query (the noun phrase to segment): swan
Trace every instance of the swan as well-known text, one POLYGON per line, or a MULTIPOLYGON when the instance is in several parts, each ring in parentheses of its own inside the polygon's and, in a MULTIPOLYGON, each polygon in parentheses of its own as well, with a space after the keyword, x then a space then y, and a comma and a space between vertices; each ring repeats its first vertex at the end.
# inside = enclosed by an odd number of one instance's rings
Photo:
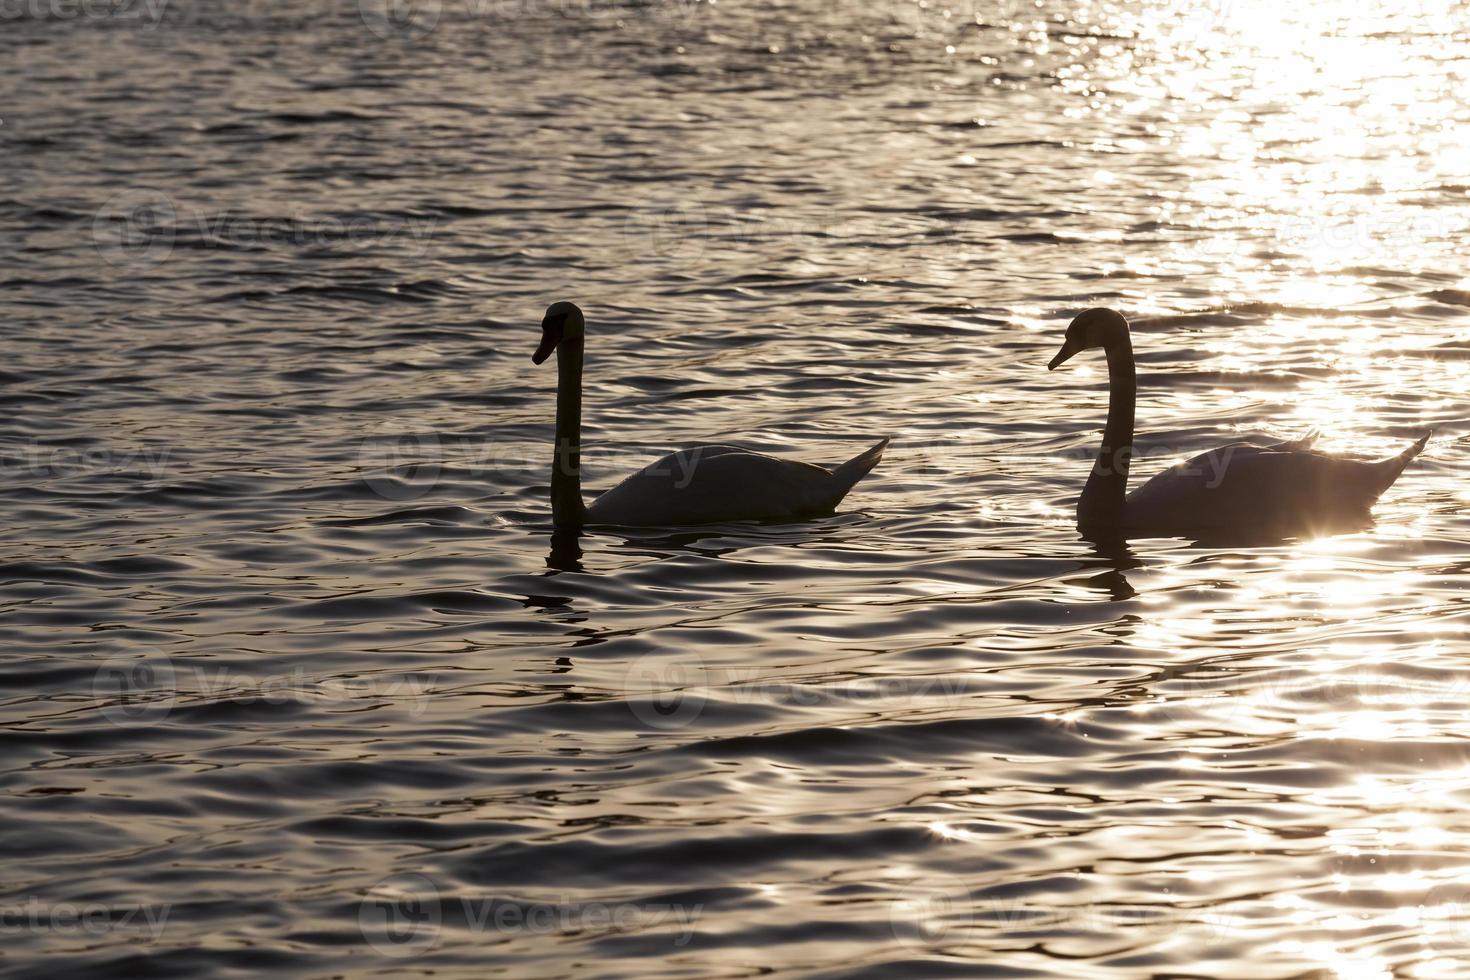
POLYGON ((585 324, 583 312, 572 302, 557 302, 548 307, 541 326, 543 336, 531 360, 538 365, 557 352, 556 446, 550 489, 554 525, 569 528, 587 523, 639 526, 701 524, 745 520, 780 520, 830 514, 855 484, 879 462, 889 441, 887 437, 833 470, 812 464, 782 459, 726 445, 696 446, 676 452, 652 463, 584 506, 580 485, 581 409, 585 324))
POLYGON ((1114 309, 1094 308, 1077 315, 1068 326, 1063 346, 1047 367, 1051 371, 1082 351, 1100 348, 1105 352, 1109 376, 1109 409, 1101 446, 1077 505, 1077 523, 1085 531, 1151 531, 1165 534, 1296 533, 1362 526, 1373 504, 1426 445, 1429 432, 1394 457, 1375 462, 1332 456, 1311 449, 1317 434, 1267 447, 1236 443, 1208 452, 1161 472, 1127 494, 1128 469, 1133 450, 1136 391, 1135 366, 1128 321, 1114 309))

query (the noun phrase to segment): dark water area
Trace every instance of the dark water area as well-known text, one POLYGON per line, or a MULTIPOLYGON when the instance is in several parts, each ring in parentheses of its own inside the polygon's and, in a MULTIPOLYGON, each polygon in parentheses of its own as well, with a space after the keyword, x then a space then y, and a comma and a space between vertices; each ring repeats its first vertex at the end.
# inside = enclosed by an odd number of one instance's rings
POLYGON ((445 0, 414 5, 23 1, 0 7, 0 339, 0 826, 0 976, 583 977, 1449 977, 1470 975, 1470 533, 1462 468, 1470 375, 1470 18, 1463 3, 1055 2, 445 0), (1323 431, 1323 449, 1385 457, 1432 427, 1430 445, 1354 534, 1242 546, 1153 538, 1101 549, 1079 537, 1071 514, 1107 409, 1102 360, 1046 371, 1069 317, 1096 304, 1128 313, 1139 358, 1139 476, 1209 447, 1323 431), (595 491, 683 444, 727 443, 831 465, 890 435, 889 455, 832 516, 794 524, 551 533, 547 499, 556 373, 530 364, 543 308, 566 298, 588 313, 584 468, 595 491))

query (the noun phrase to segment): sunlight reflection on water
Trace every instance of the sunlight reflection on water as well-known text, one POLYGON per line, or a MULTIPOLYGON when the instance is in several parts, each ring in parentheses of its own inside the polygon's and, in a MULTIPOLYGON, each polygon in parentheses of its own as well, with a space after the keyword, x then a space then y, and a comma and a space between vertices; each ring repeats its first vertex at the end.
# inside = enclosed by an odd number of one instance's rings
POLYGON ((152 24, 60 15, 7 21, 4 141, 28 165, 1 174, 0 214, 21 245, 4 256, 4 577, 6 891, 46 909, 91 901, 173 909, 160 935, 39 928, 6 931, 4 963, 24 971, 347 974, 402 968, 453 976, 975 975, 1452 977, 1470 970, 1465 491, 1460 476, 1470 284, 1462 254, 1470 212, 1470 26, 1461 3, 1063 2, 445 3, 403 21, 382 5, 172 5, 152 24), (1111 551, 1078 540, 1071 514, 1106 412, 1100 363, 1049 376, 1044 366, 1069 315, 1098 303, 1128 312, 1140 361, 1140 478, 1211 445, 1322 432, 1325 449, 1386 456, 1432 425, 1437 434, 1359 534, 1234 548, 1148 538, 1111 551), (797 525, 594 531, 552 542, 545 505, 553 378, 528 364, 542 308, 565 297, 589 312, 586 472, 597 489, 676 445, 718 440, 829 463, 878 433, 895 445, 838 516, 797 525), (489 901, 516 902, 514 926, 481 915, 489 901))

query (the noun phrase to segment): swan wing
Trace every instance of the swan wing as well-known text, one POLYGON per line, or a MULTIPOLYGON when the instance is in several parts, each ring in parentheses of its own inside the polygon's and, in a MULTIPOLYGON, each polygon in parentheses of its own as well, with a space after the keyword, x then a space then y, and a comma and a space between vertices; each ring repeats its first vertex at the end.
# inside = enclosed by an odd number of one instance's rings
POLYGON ((831 512, 857 478, 873 466, 881 454, 882 443, 834 472, 820 466, 722 445, 692 447, 662 457, 598 497, 587 509, 589 522, 641 526, 711 523, 728 521, 792 519, 831 512), (861 472, 845 483, 855 464, 860 464, 861 472))
POLYGON ((1304 441, 1263 448, 1237 442, 1200 455, 1163 471, 1129 494, 1125 504, 1125 521, 1130 527, 1179 531, 1302 531, 1337 528, 1363 523, 1377 497, 1391 484, 1423 442, 1388 460, 1374 462, 1337 457, 1299 447, 1304 441))
POLYGON ((1320 435, 1320 430, 1314 428, 1310 430, 1302 437, 1296 440, 1290 440, 1267 447, 1270 451, 1280 452, 1295 451, 1310 451, 1320 435))

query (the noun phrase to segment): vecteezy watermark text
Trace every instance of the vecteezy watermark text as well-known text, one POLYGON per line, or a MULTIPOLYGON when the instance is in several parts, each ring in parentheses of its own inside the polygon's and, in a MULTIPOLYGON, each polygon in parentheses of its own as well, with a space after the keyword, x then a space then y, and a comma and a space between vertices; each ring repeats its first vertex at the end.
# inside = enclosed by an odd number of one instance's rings
POLYGON ((117 725, 154 724, 166 716, 180 703, 228 700, 236 704, 261 703, 275 705, 306 701, 357 701, 379 699, 391 702, 416 717, 428 709, 432 686, 427 679, 405 674, 310 677, 301 666, 264 676, 221 667, 208 668, 192 665, 180 665, 159 651, 115 655, 102 664, 93 676, 93 694, 105 718, 117 725))
POLYGON ((685 948, 695 934, 694 925, 703 908, 702 904, 586 901, 567 894, 551 900, 526 901, 500 896, 442 896, 436 884, 424 874, 404 873, 382 879, 371 888, 359 906, 359 929, 371 948, 383 955, 401 957, 420 954, 436 947, 446 924, 475 933, 524 934, 569 934, 669 931, 672 947, 685 948))
POLYGON ((189 236, 204 248, 255 249, 274 247, 325 248, 407 247, 411 255, 423 255, 438 224, 435 217, 407 214, 314 214, 288 209, 266 215, 246 214, 229 210, 186 210, 167 194, 142 188, 114 195, 97 210, 93 223, 93 242, 100 256, 110 265, 129 269, 148 268, 168 260, 180 236, 189 236))
POLYGON ((170 905, 151 905, 132 903, 107 903, 47 902, 31 895, 21 904, 0 904, 0 934, 74 932, 94 936, 114 934, 145 934, 153 941, 157 941, 164 931, 171 909, 170 905))
POLYGON ((668 731, 683 728, 695 721, 711 699, 721 703, 778 704, 790 708, 851 708, 889 715, 902 708, 927 711, 954 706, 976 694, 973 679, 959 674, 888 675, 807 681, 763 675, 754 668, 735 666, 712 666, 694 650, 684 650, 675 658, 663 653, 647 654, 632 661, 623 676, 621 693, 635 718, 650 728, 668 731))
MULTIPOLYGON (((439 433, 410 419, 390 419, 376 425, 359 445, 358 464, 361 477, 381 498, 398 501, 417 499, 432 492, 448 471, 465 480, 501 477, 529 481, 550 478, 555 447, 521 440, 507 441, 439 433)), ((1037 454, 1034 461, 1048 465, 1100 466, 1105 474, 1154 460, 1174 462, 1179 477, 1196 477, 1207 490, 1223 484, 1243 447, 1230 445, 1206 454, 1188 456, 1168 446, 1123 448, 1098 460, 1097 449, 1084 447, 1060 453, 1037 454)), ((889 456, 904 465, 892 468, 909 481, 941 476, 946 482, 988 474, 998 454, 988 442, 952 439, 896 440, 889 456)), ((694 484, 709 456, 699 447, 651 459, 649 450, 635 446, 591 445, 581 450, 581 475, 585 483, 613 480, 644 469, 652 476, 666 477, 676 491, 694 484)))
POLYGON ((135 23, 146 28, 157 26, 164 16, 169 0, 0 0, 0 23, 25 20, 48 22, 63 22, 89 20, 103 20, 135 23))
POLYGON ((170 449, 145 445, 122 447, 91 447, 85 448, 48 444, 32 439, 19 446, 0 448, 0 479, 44 480, 117 473, 139 474, 156 483, 164 478, 170 454, 170 449))

